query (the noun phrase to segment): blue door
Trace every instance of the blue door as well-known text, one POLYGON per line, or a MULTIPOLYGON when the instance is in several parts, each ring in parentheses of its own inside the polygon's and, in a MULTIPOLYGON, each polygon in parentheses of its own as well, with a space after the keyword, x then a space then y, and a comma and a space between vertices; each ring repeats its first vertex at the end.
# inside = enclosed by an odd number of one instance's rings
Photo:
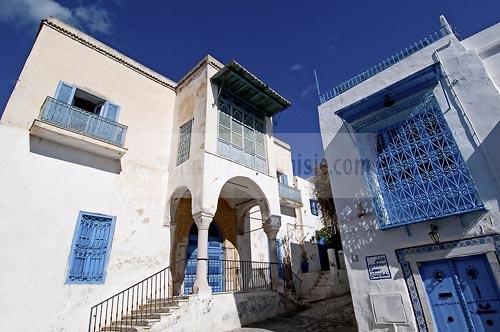
POLYGON ((441 331, 474 331, 478 332, 489 331, 500 331, 500 297, 498 286, 490 268, 486 255, 476 255, 450 259, 431 261, 419 263, 419 268, 432 312, 436 330, 441 331))
MULTIPOLYGON (((213 292, 220 292, 224 291, 223 282, 224 269, 223 268, 223 255, 222 236, 216 224, 212 222, 209 228, 208 249, 208 282, 211 287, 213 292)), ((196 279, 197 252, 198 240, 198 232, 197 227, 194 223, 189 231, 186 259, 186 264, 184 282, 184 294, 190 294, 193 290, 193 285, 196 279)))

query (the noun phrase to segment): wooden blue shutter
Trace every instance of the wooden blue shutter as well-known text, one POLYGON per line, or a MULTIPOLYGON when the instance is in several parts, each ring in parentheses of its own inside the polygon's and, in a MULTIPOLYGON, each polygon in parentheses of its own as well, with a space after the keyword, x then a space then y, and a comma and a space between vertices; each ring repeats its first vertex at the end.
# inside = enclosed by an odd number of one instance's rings
POLYGON ((60 101, 64 103, 71 104, 73 100, 73 99, 76 89, 75 87, 61 81, 60 81, 56 91, 55 98, 60 101))
POLYGON ((79 218, 70 258, 70 266, 68 278, 68 283, 101 283, 104 281, 106 265, 109 254, 114 228, 114 217, 105 216, 97 214, 85 213, 81 212, 79 218))
POLYGON ((121 108, 117 105, 108 101, 106 101, 106 103, 102 106, 101 113, 100 115, 112 121, 117 121, 120 109, 121 108))
POLYGON ((288 185, 288 176, 286 174, 282 174, 283 178, 283 184, 288 185))

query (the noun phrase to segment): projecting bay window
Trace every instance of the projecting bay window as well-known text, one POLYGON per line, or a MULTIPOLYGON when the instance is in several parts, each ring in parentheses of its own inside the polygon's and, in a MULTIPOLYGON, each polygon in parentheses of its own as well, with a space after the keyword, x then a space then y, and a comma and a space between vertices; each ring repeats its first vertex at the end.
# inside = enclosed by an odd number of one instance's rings
POLYGON ((218 154, 239 163, 263 172, 267 172, 267 167, 265 141, 265 132, 264 117, 249 111, 246 107, 239 105, 224 97, 219 97, 218 118, 218 154))
POLYGON ((431 91, 405 101, 406 105, 387 109, 373 126, 378 127, 367 145, 373 147, 374 167, 368 176, 369 183, 373 194, 375 206, 382 229, 428 220, 466 213, 484 208, 469 170, 463 158, 434 95, 431 91), (398 119, 391 122, 390 117, 398 119))

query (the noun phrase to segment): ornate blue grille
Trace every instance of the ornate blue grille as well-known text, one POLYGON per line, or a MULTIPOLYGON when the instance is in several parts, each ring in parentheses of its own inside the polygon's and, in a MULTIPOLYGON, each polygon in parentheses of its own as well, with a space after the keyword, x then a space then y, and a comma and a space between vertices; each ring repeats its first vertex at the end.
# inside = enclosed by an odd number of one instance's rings
POLYGON ((379 130, 376 134, 376 154, 375 169, 377 185, 370 184, 373 190, 376 185, 379 189, 375 199, 376 210, 381 221, 381 228, 386 228, 478 210, 484 208, 473 180, 443 115, 433 95, 426 95, 425 101, 410 114, 405 120, 379 130))
POLYGON ((113 234, 114 218, 106 216, 84 213, 80 213, 79 219, 73 244, 70 259, 70 267, 68 277, 68 283, 99 283, 104 281, 105 271, 113 234))

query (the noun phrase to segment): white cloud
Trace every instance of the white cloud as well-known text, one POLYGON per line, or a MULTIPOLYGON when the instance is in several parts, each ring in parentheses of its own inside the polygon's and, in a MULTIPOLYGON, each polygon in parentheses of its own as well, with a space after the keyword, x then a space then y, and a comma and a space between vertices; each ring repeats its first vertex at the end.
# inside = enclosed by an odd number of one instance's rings
POLYGON ((72 8, 66 7, 53 0, 0 0, 0 22, 13 24, 19 26, 38 24, 40 20, 49 16, 56 17, 68 23, 87 30, 104 34, 109 34, 112 28, 111 16, 109 11, 95 4, 72 8))
POLYGON ((316 86, 312 85, 309 85, 309 86, 302 90, 301 95, 303 97, 307 96, 314 88, 316 86))
POLYGON ((302 64, 297 63, 293 65, 288 69, 291 71, 297 71, 301 69, 303 67, 302 64))

